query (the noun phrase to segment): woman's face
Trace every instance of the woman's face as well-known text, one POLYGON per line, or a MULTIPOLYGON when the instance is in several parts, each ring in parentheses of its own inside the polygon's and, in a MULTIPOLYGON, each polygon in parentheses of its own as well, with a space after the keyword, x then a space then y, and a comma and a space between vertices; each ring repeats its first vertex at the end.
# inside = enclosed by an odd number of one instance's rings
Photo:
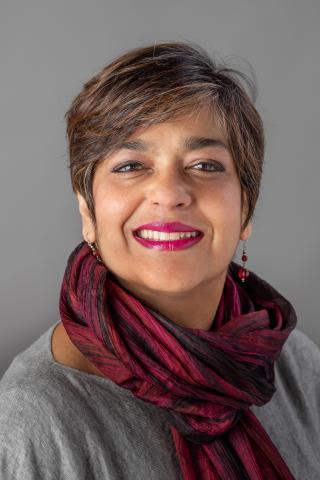
POLYGON ((206 285, 224 282, 228 266, 236 250, 239 239, 247 240, 251 232, 251 224, 241 233, 241 227, 246 214, 241 209, 241 190, 234 163, 223 135, 213 123, 209 111, 202 109, 195 115, 141 129, 127 139, 128 143, 100 163, 96 170, 93 181, 93 192, 96 220, 96 226, 91 222, 87 206, 83 198, 78 194, 83 224, 83 235, 86 240, 97 243, 102 258, 107 267, 116 275, 122 284, 136 293, 156 292, 168 295, 188 294, 206 285), (141 244, 133 234, 140 226, 154 222, 182 222, 203 233, 201 240, 187 248, 169 250, 149 247, 141 244))

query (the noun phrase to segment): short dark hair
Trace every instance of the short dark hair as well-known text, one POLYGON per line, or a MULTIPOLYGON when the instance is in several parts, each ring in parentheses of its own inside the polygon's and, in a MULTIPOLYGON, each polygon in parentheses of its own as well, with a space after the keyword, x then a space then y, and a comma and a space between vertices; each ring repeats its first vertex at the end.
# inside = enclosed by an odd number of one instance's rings
POLYGON ((80 193, 85 199, 94 223, 95 217, 92 190, 93 178, 96 166, 141 126, 148 126, 176 118, 198 105, 206 105, 212 108, 215 122, 223 129, 234 161, 242 192, 246 194, 248 210, 243 228, 247 225, 253 214, 259 193, 262 172, 264 151, 264 136, 262 120, 254 105, 254 85, 248 77, 241 72, 227 66, 223 62, 219 65, 199 46, 191 43, 175 42, 157 44, 131 50, 118 57, 87 82, 80 93, 73 101, 66 115, 71 177, 73 190, 80 193))

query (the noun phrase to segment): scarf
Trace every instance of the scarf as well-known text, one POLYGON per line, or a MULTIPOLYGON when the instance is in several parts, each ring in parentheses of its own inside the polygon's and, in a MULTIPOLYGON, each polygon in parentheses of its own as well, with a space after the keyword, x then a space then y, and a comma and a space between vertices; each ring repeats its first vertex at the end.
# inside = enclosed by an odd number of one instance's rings
POLYGON ((233 262, 229 266, 221 299, 210 330, 193 329, 177 325, 120 285, 113 273, 95 259, 86 243, 82 242, 70 255, 61 288, 60 301, 61 320, 72 342, 102 374, 140 399, 165 409, 184 480, 259 480, 294 479, 283 459, 261 424, 250 409, 251 404, 261 406, 269 402, 274 393, 274 365, 287 338, 296 325, 296 314, 291 304, 266 282, 251 272, 244 286, 236 275, 240 266, 233 262))

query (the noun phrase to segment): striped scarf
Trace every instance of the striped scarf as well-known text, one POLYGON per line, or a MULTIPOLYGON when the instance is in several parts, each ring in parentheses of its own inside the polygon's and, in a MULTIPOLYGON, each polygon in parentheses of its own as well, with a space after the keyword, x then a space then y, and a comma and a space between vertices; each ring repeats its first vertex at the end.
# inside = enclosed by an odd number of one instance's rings
POLYGON ((237 272, 240 267, 232 261, 229 267, 223 293, 210 331, 181 327, 151 308, 120 285, 115 276, 104 265, 97 262, 86 243, 82 242, 70 255, 61 288, 60 303, 61 319, 72 342, 104 376, 143 400, 165 409, 184 480, 269 480, 294 478, 267 433, 250 409, 251 405, 265 405, 274 395, 274 365, 287 338, 296 325, 296 316, 292 305, 266 282, 252 272, 244 287, 238 279, 237 272))

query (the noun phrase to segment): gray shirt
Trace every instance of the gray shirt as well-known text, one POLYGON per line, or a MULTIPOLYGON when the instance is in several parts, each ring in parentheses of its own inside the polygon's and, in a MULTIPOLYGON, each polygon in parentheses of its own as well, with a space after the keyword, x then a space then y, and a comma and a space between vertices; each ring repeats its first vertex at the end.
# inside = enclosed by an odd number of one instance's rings
MULTIPOLYGON (((0 480, 176 480, 182 478, 169 426, 162 410, 134 397, 131 392, 121 388, 109 380, 58 364, 53 358, 51 348, 53 326, 25 351, 16 357, 0 382, 0 480)), ((320 349, 303 333, 295 328, 285 344, 275 368, 277 390, 269 403, 261 407, 251 407, 262 424, 297 480, 320 480, 320 385, 320 349)))

